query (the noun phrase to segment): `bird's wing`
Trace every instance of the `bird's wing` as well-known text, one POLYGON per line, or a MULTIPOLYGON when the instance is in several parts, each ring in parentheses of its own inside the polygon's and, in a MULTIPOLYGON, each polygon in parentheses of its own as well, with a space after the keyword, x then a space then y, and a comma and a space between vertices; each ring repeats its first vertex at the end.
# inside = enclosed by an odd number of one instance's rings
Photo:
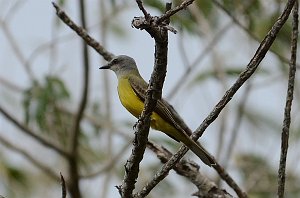
MULTIPOLYGON (((160 117, 173 126, 178 130, 178 134, 170 135, 170 133, 164 133, 166 134, 172 138, 177 141, 181 141, 187 146, 206 164, 210 166, 216 162, 214 160, 210 155, 201 145, 189 138, 189 137, 192 133, 192 132, 184 122, 177 112, 175 110, 168 102, 163 99, 157 101, 157 104, 155 110, 154 110, 160 117), (182 136, 179 138, 181 139, 177 138, 177 135, 178 135, 182 136)), ((129 78, 130 85, 131 83, 132 88, 138 97, 144 102, 145 100, 147 87, 149 86, 147 84, 143 79, 133 76, 129 78)))
MULTIPOLYGON (((159 115, 166 121, 172 125, 178 130, 183 133, 189 136, 193 133, 192 132, 172 106, 166 101, 163 99, 161 99, 157 101, 157 103, 156 107, 154 111, 159 115)), ((144 102, 146 96, 146 92, 148 85, 144 80, 136 77, 131 77, 130 76, 129 81, 134 91, 139 98, 144 102)), ((177 138, 172 137, 175 139, 177 138)))

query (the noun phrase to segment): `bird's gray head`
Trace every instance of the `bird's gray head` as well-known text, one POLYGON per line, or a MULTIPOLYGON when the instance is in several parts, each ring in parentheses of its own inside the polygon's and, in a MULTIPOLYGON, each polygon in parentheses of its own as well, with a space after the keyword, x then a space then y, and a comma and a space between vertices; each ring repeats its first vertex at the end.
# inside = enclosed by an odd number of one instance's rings
POLYGON ((121 55, 114 57, 112 60, 105 65, 99 68, 100 69, 109 69, 113 71, 114 71, 118 78, 125 75, 134 74, 139 74, 137 66, 134 59, 128 56, 124 55, 121 55))

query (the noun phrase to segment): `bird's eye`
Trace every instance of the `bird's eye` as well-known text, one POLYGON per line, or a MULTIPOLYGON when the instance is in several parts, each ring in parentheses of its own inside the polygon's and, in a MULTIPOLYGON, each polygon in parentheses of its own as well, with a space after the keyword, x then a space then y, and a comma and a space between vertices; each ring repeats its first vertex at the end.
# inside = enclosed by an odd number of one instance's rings
POLYGON ((114 59, 113 61, 112 59, 112 64, 117 64, 118 63, 118 59, 114 59))

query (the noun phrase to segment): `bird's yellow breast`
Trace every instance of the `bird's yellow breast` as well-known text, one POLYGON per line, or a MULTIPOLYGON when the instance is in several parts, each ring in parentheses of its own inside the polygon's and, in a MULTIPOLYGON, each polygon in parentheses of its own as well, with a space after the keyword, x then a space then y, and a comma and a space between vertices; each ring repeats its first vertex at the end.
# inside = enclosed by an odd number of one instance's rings
POLYGON ((119 98, 123 106, 132 114, 136 117, 138 118, 143 110, 144 104, 140 99, 135 93, 130 84, 128 78, 118 79, 118 92, 119 98))
MULTIPOLYGON (((133 115, 137 118, 139 118, 140 114, 141 114, 144 107, 144 104, 136 94, 132 88, 127 78, 123 78, 118 80, 118 92, 119 98, 123 106, 133 115)), ((155 129, 163 132, 167 134, 175 137, 178 136, 177 135, 173 133, 178 131, 169 123, 164 120, 155 112, 153 112, 151 118, 151 127, 155 129)), ((181 138, 177 137, 180 141, 181 138)))

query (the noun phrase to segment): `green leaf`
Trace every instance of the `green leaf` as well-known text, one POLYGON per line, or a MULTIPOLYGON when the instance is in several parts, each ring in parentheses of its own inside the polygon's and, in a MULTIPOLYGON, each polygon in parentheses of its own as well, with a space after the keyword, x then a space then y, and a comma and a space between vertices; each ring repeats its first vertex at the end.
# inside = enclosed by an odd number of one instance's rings
POLYGON ((27 187, 28 179, 25 173, 19 168, 13 166, 7 165, 6 168, 6 172, 7 176, 11 183, 12 182, 17 183, 19 185, 25 187, 23 188, 27 187))
POLYGON ((56 77, 52 76, 47 76, 44 84, 40 84, 36 82, 33 82, 31 87, 24 91, 23 96, 23 106, 25 113, 25 124, 29 124, 30 121, 34 120, 34 121, 42 131, 48 131, 44 129, 46 129, 50 126, 58 121, 61 117, 57 110, 56 106, 66 101, 70 98, 70 95, 62 80, 56 77), (50 125, 49 120, 55 122, 50 125))

